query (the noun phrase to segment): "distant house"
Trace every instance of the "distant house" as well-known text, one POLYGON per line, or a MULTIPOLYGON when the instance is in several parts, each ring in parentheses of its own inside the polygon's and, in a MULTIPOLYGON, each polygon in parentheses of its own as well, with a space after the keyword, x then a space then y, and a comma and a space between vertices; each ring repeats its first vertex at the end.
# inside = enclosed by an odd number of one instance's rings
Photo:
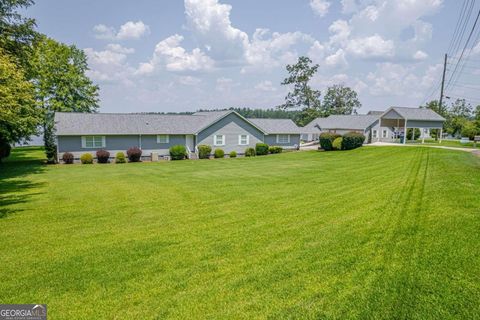
POLYGON ((113 157, 116 152, 124 152, 131 147, 140 147, 143 151, 143 156, 149 156, 153 153, 163 156, 169 155, 169 147, 176 145, 185 145, 190 158, 196 157, 198 145, 209 145, 214 149, 221 148, 227 153, 234 151, 242 155, 247 147, 255 147, 256 143, 264 142, 270 145, 281 146, 285 148, 295 148, 299 146, 301 129, 288 119, 246 119, 234 111, 216 111, 214 112, 199 112, 189 115, 131 114, 105 113, 55 113, 55 125, 57 141, 57 150, 59 157, 66 152, 72 152, 75 158, 79 158, 83 153, 91 152, 94 156, 97 149, 107 149, 113 157))
POLYGON ((332 115, 328 117, 315 119, 302 129, 302 140, 309 141, 313 141, 318 140, 319 135, 323 132, 330 132, 342 134, 352 131, 361 133, 366 136, 366 143, 381 141, 384 142, 395 142, 401 139, 405 144, 405 132, 410 128, 417 128, 421 130, 421 138, 427 137, 431 129, 439 129, 441 138, 441 133, 445 119, 430 109, 398 107, 392 107, 384 112, 378 111, 371 111, 365 115, 332 115))

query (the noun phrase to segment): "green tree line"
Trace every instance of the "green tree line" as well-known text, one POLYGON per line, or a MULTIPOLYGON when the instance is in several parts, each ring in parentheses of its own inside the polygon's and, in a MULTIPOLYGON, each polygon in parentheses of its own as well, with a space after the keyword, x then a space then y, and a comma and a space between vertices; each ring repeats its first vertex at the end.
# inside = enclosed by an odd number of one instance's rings
POLYGON ((46 155, 49 162, 55 162, 56 152, 54 126, 54 113, 59 111, 70 112, 94 112, 98 107, 98 87, 85 75, 88 69, 86 56, 84 52, 73 45, 67 45, 50 38, 36 31, 36 23, 34 19, 24 17, 17 11, 33 5, 33 0, 1 0, 0 5, 0 160, 9 154, 11 144, 27 139, 32 135, 41 132, 44 137, 46 155))

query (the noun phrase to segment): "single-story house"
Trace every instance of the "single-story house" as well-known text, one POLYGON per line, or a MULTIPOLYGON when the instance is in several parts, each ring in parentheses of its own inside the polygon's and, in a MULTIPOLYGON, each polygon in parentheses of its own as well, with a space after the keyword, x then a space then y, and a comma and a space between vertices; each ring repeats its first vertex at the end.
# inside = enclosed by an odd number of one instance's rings
POLYGON ((103 113, 67 113, 59 112, 55 114, 55 125, 57 144, 57 153, 60 159, 64 152, 71 152, 77 160, 83 154, 89 152, 95 155, 96 150, 103 149, 108 150, 113 158, 117 152, 124 152, 131 147, 139 147, 143 152, 142 156, 149 157, 154 153, 161 157, 169 155, 169 147, 176 145, 185 145, 190 158, 195 158, 198 154, 198 145, 210 145, 214 149, 221 148, 227 153, 234 151, 242 155, 247 147, 255 147, 256 143, 264 142, 270 145, 280 146, 293 149, 299 147, 301 129, 291 119, 247 119, 234 111, 213 111, 211 112, 199 112, 189 115, 137 114, 103 113))
MULTIPOLYGON (((379 141, 384 142, 395 142, 400 140, 405 134, 409 128, 417 128, 421 130, 421 138, 423 139, 428 136, 430 129, 439 129, 441 139, 443 124, 445 119, 431 109, 420 108, 392 107, 383 112, 379 111, 371 111, 367 114, 363 115, 332 115, 328 117, 315 119, 303 128, 301 138, 305 141, 313 141, 318 140, 319 136, 322 132, 328 132, 342 134, 353 131, 361 133, 366 136, 366 143, 379 141)), ((404 144, 407 139, 402 139, 404 144)))

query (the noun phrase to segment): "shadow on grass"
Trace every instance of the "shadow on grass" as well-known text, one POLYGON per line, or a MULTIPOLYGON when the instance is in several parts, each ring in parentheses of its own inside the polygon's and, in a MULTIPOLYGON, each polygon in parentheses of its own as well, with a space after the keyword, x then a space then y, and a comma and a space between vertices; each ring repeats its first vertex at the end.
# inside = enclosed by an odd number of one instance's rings
POLYGON ((43 185, 43 183, 33 182, 29 176, 34 174, 38 174, 44 171, 45 167, 42 148, 35 147, 27 147, 23 148, 16 148, 12 150, 12 154, 2 163, 0 163, 0 219, 6 217, 11 214, 22 210, 10 208, 14 205, 27 202, 31 196, 38 194, 29 192, 29 189, 35 188, 43 185))

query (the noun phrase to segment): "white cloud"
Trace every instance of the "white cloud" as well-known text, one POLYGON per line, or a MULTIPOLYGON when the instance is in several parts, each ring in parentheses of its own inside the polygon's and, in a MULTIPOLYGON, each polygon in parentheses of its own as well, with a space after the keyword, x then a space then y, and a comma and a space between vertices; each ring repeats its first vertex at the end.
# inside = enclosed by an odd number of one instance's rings
POLYGON ((385 40, 379 35, 375 34, 375 35, 369 37, 359 38, 353 39, 349 41, 347 47, 347 51, 351 53, 356 56, 364 58, 375 57, 392 57, 394 54, 394 42, 391 40, 385 40))
POLYGON ((347 14, 349 14, 354 12, 358 10, 358 6, 356 0, 341 0, 342 8, 342 13, 347 14))
POLYGON ((413 58, 413 59, 418 60, 426 60, 424 59, 428 58, 428 54, 427 54, 424 52, 420 50, 418 50, 418 51, 414 53, 413 58))
POLYGON ((152 59, 147 63, 141 63, 136 73, 145 74, 152 73, 157 68, 164 68, 169 71, 177 72, 186 71, 194 71, 209 70, 214 67, 214 61, 197 47, 190 52, 187 52, 180 44, 183 40, 183 36, 176 34, 161 41, 156 45, 152 59))
POLYGON ((178 82, 181 84, 189 86, 194 86, 199 85, 202 81, 200 78, 191 76, 182 76, 178 77, 178 82))
POLYGON ((128 22, 121 26, 119 31, 117 35, 118 40, 129 39, 136 39, 140 38, 144 35, 146 35, 150 33, 150 28, 141 21, 134 22, 132 21, 128 21, 128 22))
POLYGON ((268 80, 266 80, 259 83, 255 86, 255 89, 263 91, 276 91, 277 89, 277 88, 273 86, 272 82, 268 80))
POLYGON ((96 39, 115 40, 138 39, 145 35, 149 34, 150 30, 149 26, 140 21, 135 22, 129 21, 121 26, 117 34, 115 27, 110 27, 103 24, 95 25, 93 29, 96 39))
POLYGON ((221 77, 216 80, 216 90, 224 93, 225 92, 230 92, 235 85, 234 81, 231 78, 221 77))
POLYGON ((345 53, 343 49, 338 49, 335 53, 325 58, 325 64, 330 67, 346 67, 348 64, 345 57, 345 53))
POLYGON ((130 78, 134 73, 135 70, 127 63, 127 55, 133 53, 133 49, 121 47, 123 46, 108 44, 104 50, 97 51, 91 48, 85 48, 84 51, 87 57, 90 69, 88 73, 91 78, 97 81, 103 82, 118 81, 128 85, 132 84, 130 78))
POLYGON ((310 6, 315 13, 319 16, 321 17, 325 16, 328 12, 329 8, 331 4, 329 1, 323 0, 310 0, 310 6))
POLYGON ((348 22, 344 20, 336 20, 331 24, 329 28, 329 32, 333 34, 330 38, 330 43, 335 44, 343 44, 349 37, 351 33, 351 30, 348 22))

